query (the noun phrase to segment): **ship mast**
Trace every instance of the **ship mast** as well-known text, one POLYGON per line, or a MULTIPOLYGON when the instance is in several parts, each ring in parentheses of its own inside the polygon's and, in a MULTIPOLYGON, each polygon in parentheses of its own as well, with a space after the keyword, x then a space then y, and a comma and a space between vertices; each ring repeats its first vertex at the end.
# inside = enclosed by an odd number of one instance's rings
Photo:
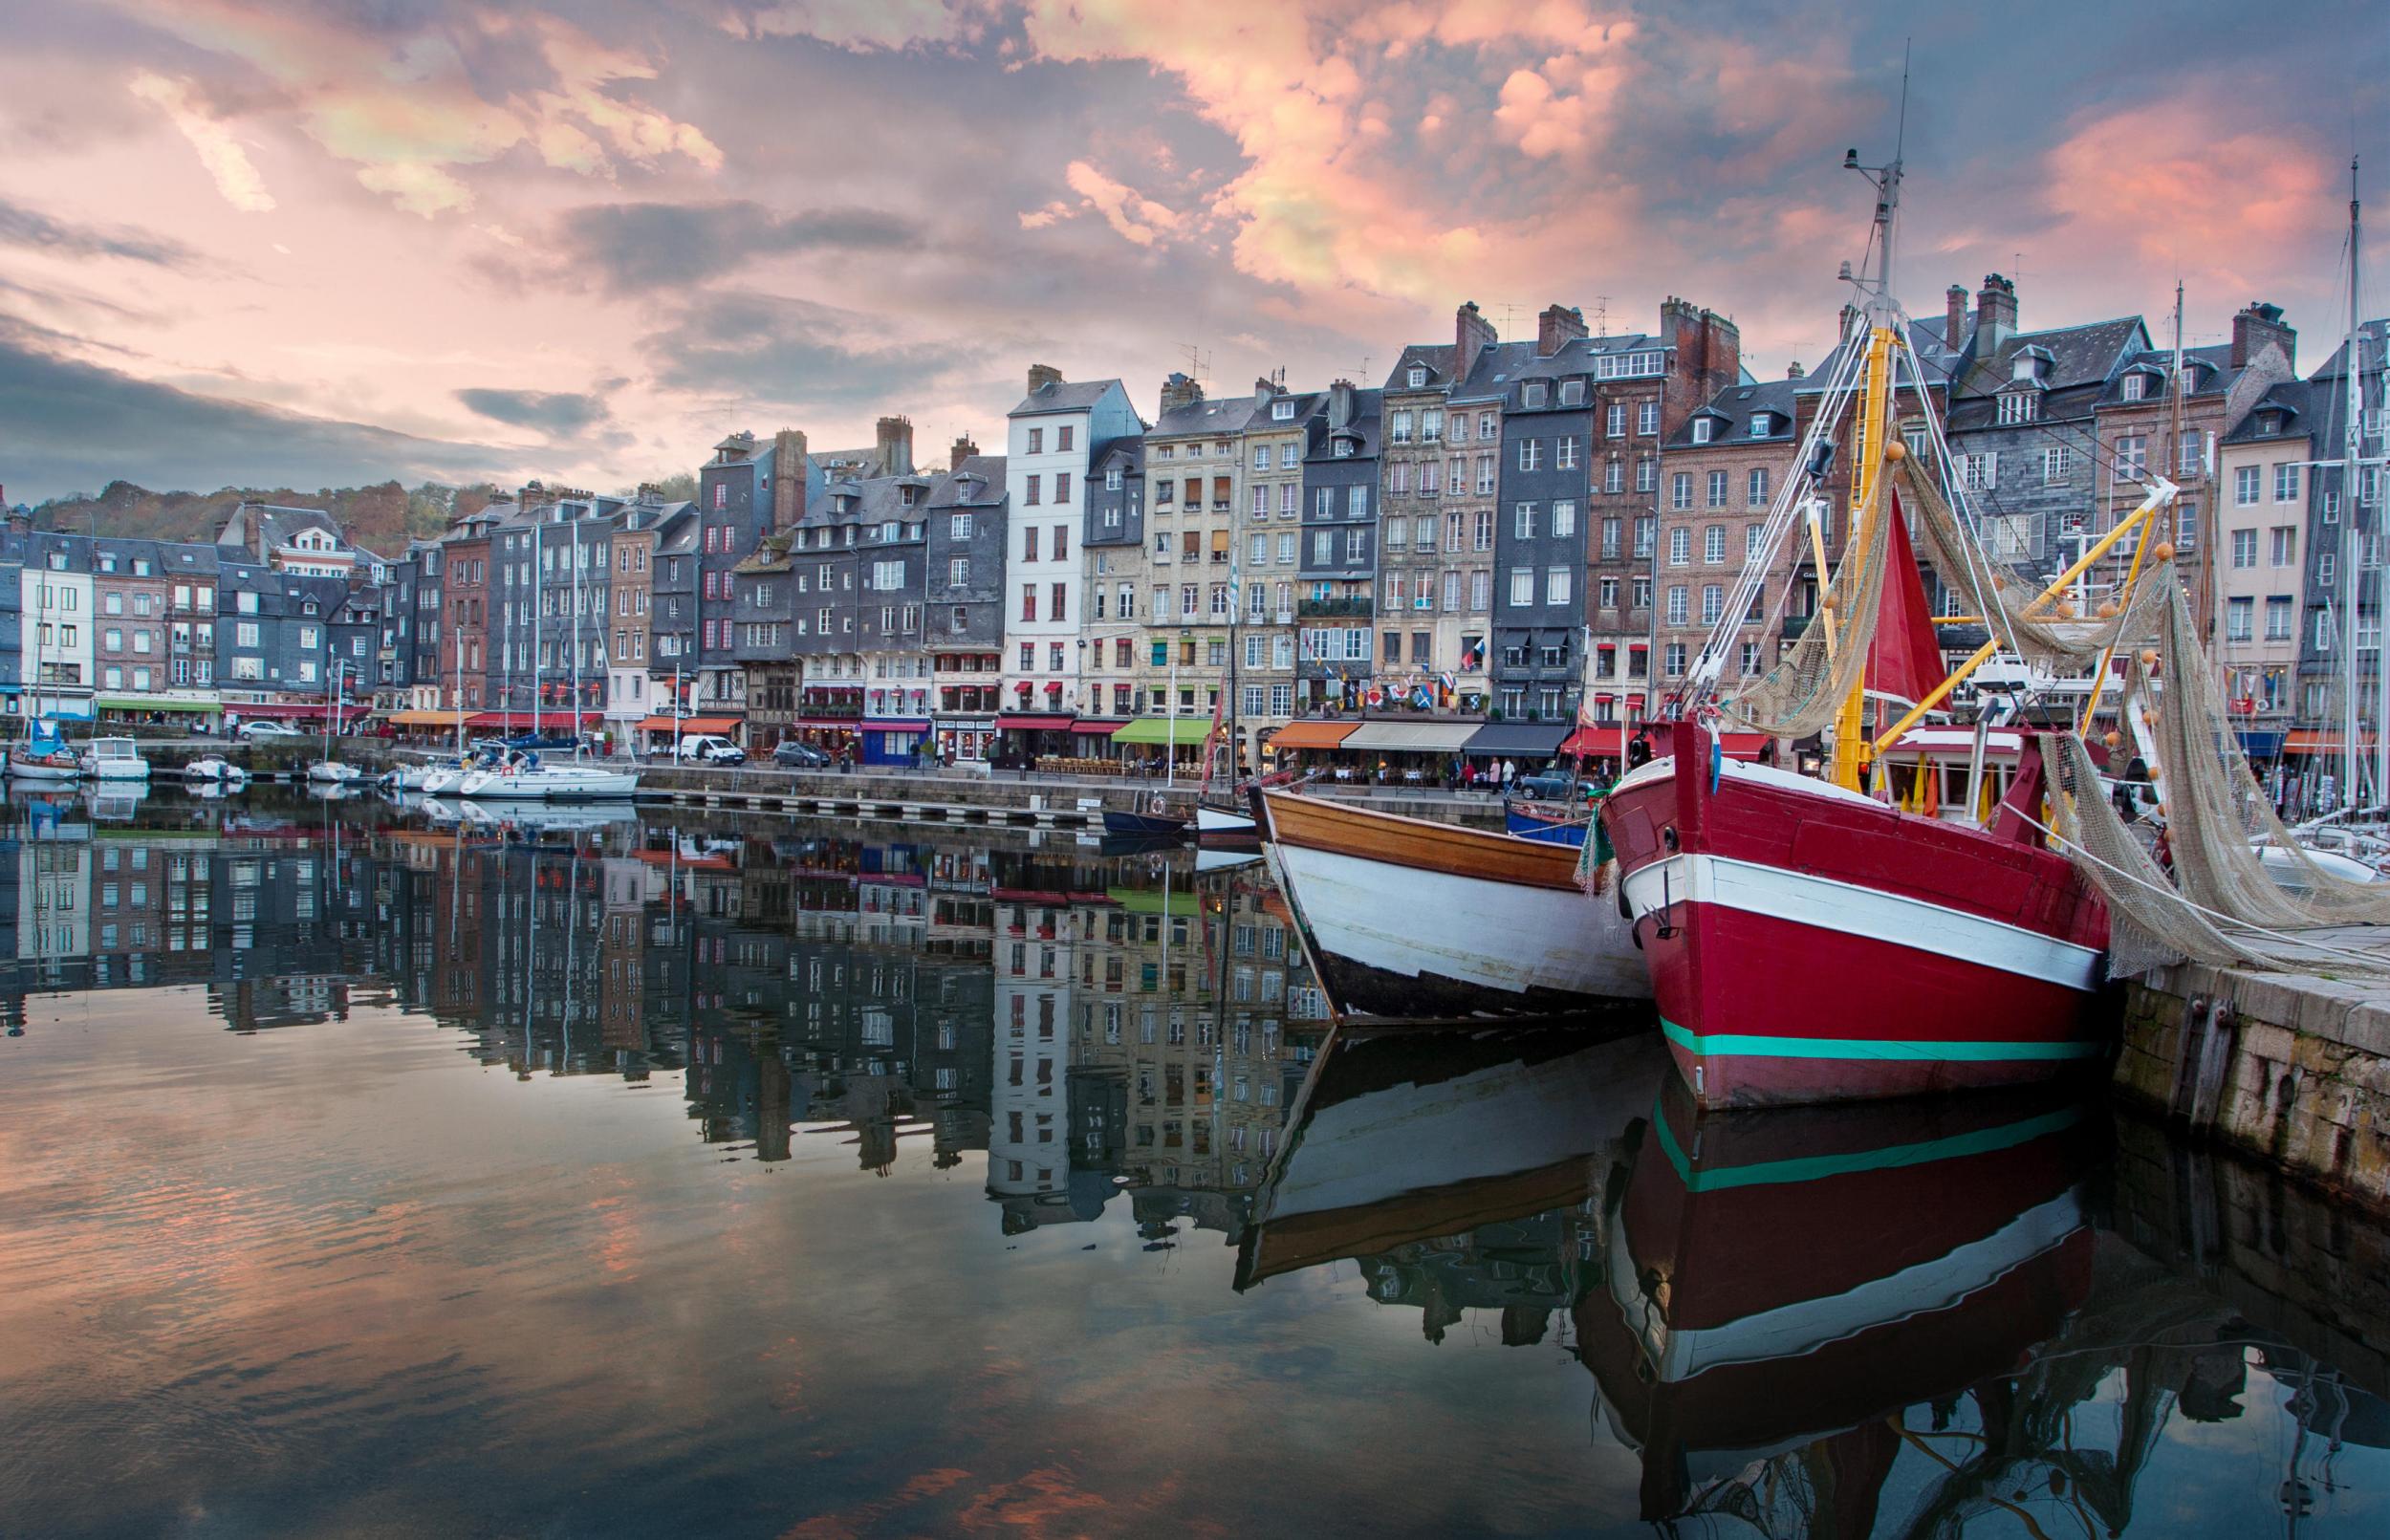
POLYGON ((2357 187, 2358 161, 2353 156, 2350 167, 2348 326, 2343 359, 2344 386, 2344 432, 2340 470, 2341 530, 2338 560, 2342 635, 2343 705, 2342 780, 2338 796, 2343 807, 2358 807, 2360 693, 2357 648, 2361 574, 2357 562, 2357 497, 2363 484, 2359 466, 2362 444, 2360 415, 2364 398, 2359 381, 2361 329, 2359 288, 2361 222, 2357 187))
MULTIPOLYGON (((1858 319, 1844 344, 1857 345, 1864 337, 1865 374, 1856 399, 1851 466, 1851 520, 1844 560, 1872 549, 1880 521, 1887 513, 1883 491, 1889 443, 1892 371, 1901 322, 1892 285, 1901 159, 1897 147, 1895 157, 1880 168, 1860 165, 1856 149, 1846 152, 1845 166, 1867 175, 1878 190, 1872 236, 1873 268, 1854 281, 1861 295, 1858 319)), ((1860 790, 1871 754, 1865 725, 1865 675, 1861 672, 1843 700, 1834 727, 1830 779, 1848 790, 1860 790)))

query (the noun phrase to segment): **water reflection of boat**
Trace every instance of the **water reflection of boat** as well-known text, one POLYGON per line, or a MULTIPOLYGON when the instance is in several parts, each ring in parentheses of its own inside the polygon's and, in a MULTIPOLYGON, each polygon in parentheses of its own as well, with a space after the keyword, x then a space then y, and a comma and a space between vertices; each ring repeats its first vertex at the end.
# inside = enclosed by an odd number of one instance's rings
POLYGON ((1672 1076, 1606 1208, 1602 1277, 1575 1309, 1581 1356, 1597 1379, 1601 1405, 1617 1436, 1642 1456, 1641 1516, 1663 1523, 1698 1505, 1706 1489, 1772 1455, 1799 1448, 1819 1485, 1815 1510, 1836 1516, 1836 1533, 1868 1533, 1884 1480, 1903 1442, 1895 1414, 1909 1404, 1954 1397, 1980 1380, 2012 1373, 2035 1345, 2054 1336, 2091 1291, 2094 1238, 2077 1184, 2104 1144, 2104 1128, 2086 1106, 2054 1092, 1838 1108, 1698 1115, 1691 1091, 1672 1076))
POLYGON ((1324 987, 1338 1015, 1418 1019, 1499 1014, 1545 1014, 1628 1004, 1640 1011, 1652 995, 1651 981, 1614 895, 1586 896, 1577 878, 1579 850, 1354 807, 1328 797, 1271 792, 1256 798, 1268 820, 1273 870, 1298 914, 1324 987))
POLYGON ((1648 1103, 1666 1068, 1664 1052, 1647 1031, 1591 1040, 1576 1027, 1488 1024, 1464 1031, 1337 1031, 1314 1062, 1298 1095, 1285 1149, 1265 1179, 1240 1255, 1237 1287, 1248 1288, 1276 1274, 1534 1214, 1582 1201, 1608 1164, 1614 1142, 1648 1103))

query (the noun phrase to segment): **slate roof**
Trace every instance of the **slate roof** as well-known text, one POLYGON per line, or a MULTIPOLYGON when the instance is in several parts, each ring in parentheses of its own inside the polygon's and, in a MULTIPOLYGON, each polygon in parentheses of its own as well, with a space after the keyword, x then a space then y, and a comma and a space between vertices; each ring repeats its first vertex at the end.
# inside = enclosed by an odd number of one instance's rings
POLYGON ((2220 441, 2223 445, 2273 443, 2293 444, 2305 448, 2314 433, 2337 430, 2339 391, 2332 380, 2292 380, 2274 383, 2220 441), (2263 432, 2262 420, 2269 413, 2279 414, 2278 432, 2263 432))
MULTIPOLYGON (((1095 444, 1091 448, 1089 463, 1091 472, 1101 472, 1117 462, 1129 475, 1141 474, 1143 464, 1143 434, 1117 436, 1095 444)), ((1000 465, 1003 457, 995 457, 1000 465)))
POLYGON ((339 551, 349 551, 349 543, 334 518, 322 510, 282 506, 244 501, 236 505, 217 537, 216 544, 259 556, 275 548, 287 544, 302 531, 320 530, 332 534, 339 551))
POLYGON ((924 505, 931 508, 972 509, 1003 506, 1007 495, 1005 485, 1007 455, 973 455, 966 458, 960 469, 945 474, 931 489, 924 505))
POLYGON ((1455 350, 1452 344, 1422 344, 1406 345, 1386 377, 1383 389, 1389 392, 1408 391, 1414 388, 1442 389, 1449 383, 1448 376, 1454 363, 1455 350), (1426 385, 1413 388, 1407 382, 1407 370, 1413 363, 1424 363, 1430 371, 1426 385))
POLYGON ((1681 424, 1665 443, 1668 448, 1710 448, 1737 445, 1784 445, 1793 440, 1796 401, 1807 379, 1790 378, 1727 387, 1681 424), (1752 416, 1764 410, 1777 418, 1770 433, 1753 439, 1749 430, 1752 416), (1691 435, 1691 421, 1705 416, 1717 424, 1707 444, 1696 444, 1691 435))
POLYGON ((1482 350, 1468 379, 1455 385, 1448 398, 1455 402, 1500 401, 1510 380, 1525 364, 1534 358, 1534 344, 1531 341, 1495 342, 1482 350))
MULTIPOLYGON (((2172 349, 2144 348, 2123 358, 2111 378, 2106 380, 2098 400, 2100 405, 2137 405, 2164 399, 2164 381, 2171 378, 2174 360, 2172 349), (2129 373, 2157 376, 2160 385, 2137 401, 2127 401, 2122 395, 2122 379, 2129 373)), ((2189 400, 2226 395, 2240 372, 2231 366, 2229 343, 2184 350, 2185 366, 2196 377, 2189 400)))
POLYGON ((1319 430, 1306 459, 1335 459, 1331 445, 1339 432, 1353 434, 1358 440, 1353 453, 1341 458, 1347 461, 1369 458, 1380 454, 1382 442, 1383 416, 1382 409, 1383 394, 1380 390, 1358 388, 1353 392, 1353 416, 1343 430, 1330 429, 1327 424, 1328 395, 1323 392, 1316 401, 1319 430))
MULTIPOLYGON (((2384 355, 2385 339, 2390 337, 2390 320, 2375 319, 2361 323, 2359 328, 2361 367, 2368 370, 2380 368, 2384 355)), ((2307 378, 2314 380, 2341 378, 2346 370, 2345 355, 2348 349, 2344 336, 2322 364, 2307 378)))
POLYGON ((1241 434, 1256 414, 1256 402, 1250 394, 1216 400, 1204 400, 1164 412, 1147 433, 1150 438, 1184 437, 1231 436, 1241 434))
POLYGON ((1026 396, 1008 414, 1009 418, 1091 409, 1113 388, 1121 384, 1117 378, 1087 381, 1064 381, 1047 385, 1026 396))

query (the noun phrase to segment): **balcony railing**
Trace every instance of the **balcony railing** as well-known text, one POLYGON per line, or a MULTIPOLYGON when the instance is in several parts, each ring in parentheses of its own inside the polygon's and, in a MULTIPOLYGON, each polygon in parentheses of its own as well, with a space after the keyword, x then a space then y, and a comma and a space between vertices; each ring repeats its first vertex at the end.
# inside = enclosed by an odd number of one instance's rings
POLYGON ((1346 596, 1330 597, 1306 597, 1298 600, 1297 615, 1303 618, 1369 618, 1375 615, 1374 597, 1365 596, 1346 596))

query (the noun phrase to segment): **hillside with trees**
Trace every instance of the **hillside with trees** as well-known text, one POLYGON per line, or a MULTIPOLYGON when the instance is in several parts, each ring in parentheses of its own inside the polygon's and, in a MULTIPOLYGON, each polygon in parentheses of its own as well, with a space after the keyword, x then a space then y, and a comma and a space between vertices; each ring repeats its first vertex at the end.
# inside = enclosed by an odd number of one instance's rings
MULTIPOLYGON (((35 507, 36 528, 77 533, 179 541, 211 541, 233 508, 243 499, 328 510, 356 544, 386 555, 402 554, 409 539, 436 537, 456 514, 476 511, 501 490, 490 485, 456 487, 429 482, 409 489, 395 481, 370 486, 304 491, 288 488, 226 488, 213 492, 156 491, 121 480, 109 483, 98 494, 54 498, 35 507)), ((685 472, 661 482, 666 499, 692 499, 696 494, 695 477, 685 472)))

